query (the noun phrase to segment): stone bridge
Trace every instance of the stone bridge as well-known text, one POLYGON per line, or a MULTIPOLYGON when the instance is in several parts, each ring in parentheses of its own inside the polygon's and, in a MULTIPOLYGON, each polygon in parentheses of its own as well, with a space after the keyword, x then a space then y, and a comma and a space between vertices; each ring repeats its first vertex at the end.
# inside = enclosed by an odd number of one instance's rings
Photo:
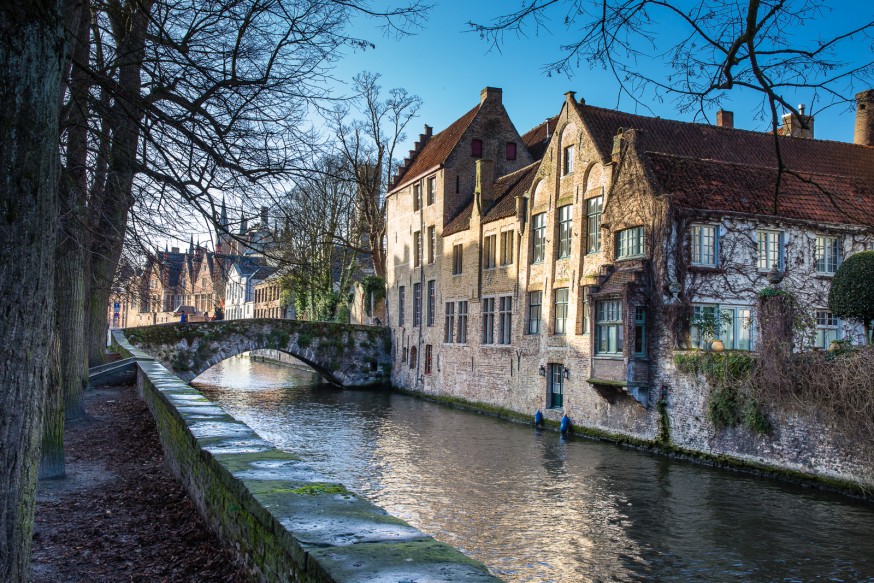
POLYGON ((187 382, 223 360, 247 351, 262 349, 275 349, 291 355, 311 367, 330 383, 345 387, 359 387, 389 382, 391 371, 391 341, 387 328, 322 322, 268 319, 246 319, 195 323, 177 323, 125 329, 121 331, 130 343, 151 356, 187 382))

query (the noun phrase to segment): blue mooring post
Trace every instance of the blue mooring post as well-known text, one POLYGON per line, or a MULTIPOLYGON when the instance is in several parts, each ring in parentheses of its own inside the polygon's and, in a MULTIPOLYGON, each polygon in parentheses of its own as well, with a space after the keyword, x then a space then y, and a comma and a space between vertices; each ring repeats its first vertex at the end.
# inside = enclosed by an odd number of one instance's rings
POLYGON ((543 415, 540 409, 538 409, 535 414, 534 417, 534 423, 535 427, 541 427, 543 424, 543 415))
POLYGON ((562 434, 566 434, 569 429, 570 425, 571 422, 569 417, 565 414, 562 418, 560 424, 560 431, 562 434))

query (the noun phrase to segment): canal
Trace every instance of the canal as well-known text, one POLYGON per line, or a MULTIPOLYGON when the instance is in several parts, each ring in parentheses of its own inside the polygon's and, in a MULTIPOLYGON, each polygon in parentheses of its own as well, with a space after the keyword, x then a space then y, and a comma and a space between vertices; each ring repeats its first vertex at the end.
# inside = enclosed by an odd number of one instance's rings
POLYGON ((208 397, 282 449, 298 454, 316 469, 425 532, 485 563, 495 575, 512 582, 670 581, 874 581, 874 506, 835 495, 761 478, 711 469, 584 439, 563 439, 557 434, 449 408, 402 395, 376 391, 344 391, 317 385, 318 377, 298 370, 239 357, 221 362, 191 383, 208 397))

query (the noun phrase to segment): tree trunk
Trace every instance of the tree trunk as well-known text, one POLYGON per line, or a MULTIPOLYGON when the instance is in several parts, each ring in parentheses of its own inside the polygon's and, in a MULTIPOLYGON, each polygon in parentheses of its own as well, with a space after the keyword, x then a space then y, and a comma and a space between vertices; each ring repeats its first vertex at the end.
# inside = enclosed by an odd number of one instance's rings
POLYGON ((52 343, 48 366, 48 388, 45 402, 41 452, 38 477, 40 480, 47 479, 59 479, 65 477, 64 442, 64 417, 65 413, 61 361, 60 337, 56 335, 52 343))
POLYGON ((60 90, 64 43, 60 0, 35 0, 28 2, 0 0, 0 104, 0 213, 0 403, 0 581, 28 581, 35 492, 48 360, 54 321, 54 262, 57 211, 58 141, 60 90))

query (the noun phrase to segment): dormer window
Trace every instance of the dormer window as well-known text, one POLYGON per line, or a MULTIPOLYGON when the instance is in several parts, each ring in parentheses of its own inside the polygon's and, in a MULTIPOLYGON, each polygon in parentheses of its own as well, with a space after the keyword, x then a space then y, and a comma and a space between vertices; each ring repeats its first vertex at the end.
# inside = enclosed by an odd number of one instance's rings
POLYGON ((483 144, 482 140, 477 139, 473 139, 471 143, 471 156, 475 158, 481 158, 483 155, 483 144))
POLYGON ((517 146, 515 142, 506 142, 506 159, 511 161, 517 159, 517 146))

